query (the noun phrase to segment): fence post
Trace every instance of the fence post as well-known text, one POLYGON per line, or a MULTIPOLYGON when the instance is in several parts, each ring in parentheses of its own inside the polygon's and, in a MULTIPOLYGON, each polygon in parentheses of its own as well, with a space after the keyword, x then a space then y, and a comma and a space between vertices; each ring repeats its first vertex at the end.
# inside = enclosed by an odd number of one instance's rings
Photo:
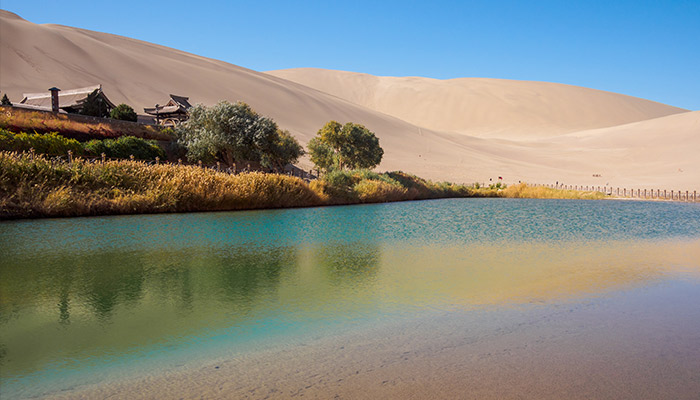
POLYGON ((30 148, 29 150, 30 158, 33 163, 34 159, 35 152, 33 148, 30 148))
POLYGON ((689 196, 689 191, 686 191, 686 196, 685 200, 688 201, 689 201, 689 197, 688 194, 689 196))
POLYGON ((161 159, 157 156, 156 155, 155 160, 156 165, 158 165, 160 160, 161 159))
POLYGON ((73 151, 69 150, 67 152, 68 155, 69 165, 70 166, 72 167, 73 158, 72 156, 72 152, 73 151))
POLYGON ((693 194, 693 200, 695 203, 696 199, 696 191, 694 191, 693 194))
POLYGON ((217 168, 216 166, 217 172, 220 171, 220 161, 218 161, 216 162, 217 168))
POLYGON ((182 159, 180 158, 178 158, 178 166, 181 166, 182 163, 182 159))
POLYGON ((101 154, 101 160, 102 164, 104 164, 106 160, 106 155, 103 151, 101 154))

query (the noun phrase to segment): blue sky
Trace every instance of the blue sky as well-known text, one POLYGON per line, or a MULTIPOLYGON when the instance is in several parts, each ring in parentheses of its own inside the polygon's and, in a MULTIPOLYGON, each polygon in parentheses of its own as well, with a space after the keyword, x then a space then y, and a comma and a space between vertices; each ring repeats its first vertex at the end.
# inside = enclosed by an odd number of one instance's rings
POLYGON ((558 82, 627 94, 694 110, 700 110, 700 0, 536 1, 381 1, 166 1, 64 1, 1 0, 0 6, 36 23, 55 23, 131 37, 222 60, 259 71, 300 67, 312 67, 353 71, 386 76, 421 76, 443 79, 462 77, 483 77, 558 82))

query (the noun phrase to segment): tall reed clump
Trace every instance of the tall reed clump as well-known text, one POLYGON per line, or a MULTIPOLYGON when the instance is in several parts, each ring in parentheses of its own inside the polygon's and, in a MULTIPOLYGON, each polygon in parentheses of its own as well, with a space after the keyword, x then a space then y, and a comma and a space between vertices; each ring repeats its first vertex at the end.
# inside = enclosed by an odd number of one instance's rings
POLYGON ((0 218, 94 215, 138 213, 171 212, 293 207, 318 205, 322 203, 321 198, 299 178, 280 175, 253 173, 231 175, 193 166, 181 166, 165 164, 151 165, 136 161, 124 161, 90 162, 78 158, 71 163, 54 161, 42 156, 24 153, 0 152, 0 218))
MULTIPOLYGON (((500 191, 496 191, 496 195, 499 197, 514 198, 528 198, 551 199, 602 199, 606 198, 606 194, 595 191, 588 191, 566 190, 537 186, 530 186, 524 183, 521 183, 516 185, 512 185, 500 191)), ((490 189, 486 189, 483 191, 487 191, 490 189)))

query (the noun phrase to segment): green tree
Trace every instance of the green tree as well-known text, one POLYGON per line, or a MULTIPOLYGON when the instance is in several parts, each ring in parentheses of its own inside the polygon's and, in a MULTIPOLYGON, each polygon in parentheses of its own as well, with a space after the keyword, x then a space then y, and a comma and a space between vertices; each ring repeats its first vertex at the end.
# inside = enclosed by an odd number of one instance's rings
POLYGON ((126 104, 123 103, 118 105, 113 109, 111 111, 109 116, 113 119, 128 121, 137 122, 137 115, 133 108, 126 104))
POLYGON ((219 160, 229 165, 235 162, 260 162, 264 167, 277 168, 289 162, 294 162, 304 151, 291 135, 281 131, 272 119, 259 115, 247 103, 240 102, 233 104, 226 101, 222 101, 212 107, 198 105, 189 109, 189 120, 176 129, 179 143, 187 149, 187 158, 192 161, 196 160, 211 161, 219 160))
POLYGON ((100 92, 97 89, 90 93, 87 97, 79 114, 97 117, 105 118, 109 116, 109 106, 105 100, 100 96, 100 92))
POLYGON ((374 168, 380 163, 384 153, 375 134, 362 125, 349 122, 343 125, 335 121, 330 121, 321 128, 309 143, 309 151, 312 161, 317 167, 327 171, 334 169, 345 169, 374 168))
POLYGON ((299 143, 288 131, 278 129, 277 136, 269 148, 265 149, 261 154, 261 164, 270 168, 273 168, 279 171, 283 169, 285 165, 296 163, 301 156, 305 154, 303 147, 299 143))
POLYGON ((8 94, 4 94, 1 100, 0 99, 0 104, 3 106, 12 106, 12 104, 7 95, 8 94))

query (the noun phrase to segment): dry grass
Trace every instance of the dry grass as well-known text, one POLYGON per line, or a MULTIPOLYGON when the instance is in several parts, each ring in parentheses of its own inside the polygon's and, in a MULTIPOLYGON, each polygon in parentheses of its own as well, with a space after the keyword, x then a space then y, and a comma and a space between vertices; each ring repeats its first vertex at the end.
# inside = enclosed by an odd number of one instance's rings
MULTIPOLYGON (((512 185, 506 188, 496 192, 496 196, 510 198, 529 198, 552 199, 604 199, 607 197, 604 193, 596 191, 588 191, 566 190, 556 189, 538 186, 530 186, 524 183, 512 185)), ((488 197, 493 197, 493 189, 482 189, 488 197)))
POLYGON ((103 163, 93 163, 79 159, 70 164, 24 153, 0 152, 0 218, 92 215, 250 209, 310 206, 323 204, 321 199, 301 178, 259 173, 232 175, 191 166, 163 165, 149 165, 136 161, 110 161, 103 163))
POLYGON ((76 159, 72 164, 29 153, 0 152, 0 218, 18 218, 199 211, 297 207, 338 204, 351 204, 454 197, 513 197, 579 199, 600 199, 606 197, 602 193, 552 189, 521 184, 502 189, 477 189, 446 183, 434 183, 403 172, 377 173, 365 170, 355 171, 340 171, 308 184, 296 177, 256 172, 234 175, 193 166, 181 166, 168 164, 152 165, 137 161, 108 161, 104 163, 76 159))
POLYGON ((29 110, 12 107, 1 106, 0 111, 0 127, 17 132, 33 132, 42 133, 57 132, 64 136, 81 140, 94 139, 116 138, 122 136, 133 136, 145 139, 168 141, 172 139, 170 131, 159 127, 105 118, 97 118, 73 114, 55 114, 50 112, 29 110))

